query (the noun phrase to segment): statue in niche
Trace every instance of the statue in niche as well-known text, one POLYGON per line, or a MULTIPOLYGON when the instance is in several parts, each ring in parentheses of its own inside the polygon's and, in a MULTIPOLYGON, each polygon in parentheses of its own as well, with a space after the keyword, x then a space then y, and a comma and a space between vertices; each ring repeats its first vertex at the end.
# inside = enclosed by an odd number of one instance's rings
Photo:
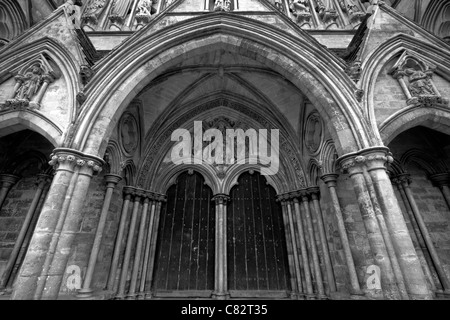
POLYGON ((275 3, 274 3, 277 9, 281 11, 283 11, 283 6, 281 0, 275 0, 275 3))
POLYGON ((120 24, 124 22, 128 14, 131 7, 133 1, 131 0, 114 0, 114 1, 109 19, 114 23, 118 23, 120 24))
POLYGON ((334 4, 333 0, 316 0, 316 7, 315 9, 317 13, 318 11, 319 16, 324 22, 328 22, 331 21, 331 24, 336 21, 338 15, 334 6, 334 4))
POLYGON ((230 11, 231 7, 231 0, 216 0, 214 6, 214 11, 230 11))
POLYGON ((17 88, 16 92, 15 99, 23 99, 30 100, 38 91, 43 81, 43 75, 44 71, 39 64, 34 64, 28 69, 24 75, 16 75, 16 79, 22 82, 20 86, 17 88))
POLYGON ((83 14, 83 17, 84 21, 89 22, 96 24, 98 20, 97 21, 98 18, 105 8, 105 6, 106 0, 91 0, 89 4, 87 6, 83 14))
POLYGON ((289 5, 291 10, 296 17, 298 14, 307 13, 309 14, 310 12, 309 5, 309 1, 307 0, 290 0, 290 4, 289 5))
POLYGON ((321 15, 322 15, 327 11, 335 11, 333 0, 316 0, 316 11, 321 15))
POLYGON ((433 88, 429 75, 420 70, 417 70, 413 68, 407 68, 404 72, 408 77, 409 83, 408 88, 410 91, 411 95, 415 97, 425 95, 437 95, 433 88))
POLYGON ((140 0, 137 7, 136 12, 137 10, 137 15, 143 15, 150 16, 151 14, 152 0, 140 0))

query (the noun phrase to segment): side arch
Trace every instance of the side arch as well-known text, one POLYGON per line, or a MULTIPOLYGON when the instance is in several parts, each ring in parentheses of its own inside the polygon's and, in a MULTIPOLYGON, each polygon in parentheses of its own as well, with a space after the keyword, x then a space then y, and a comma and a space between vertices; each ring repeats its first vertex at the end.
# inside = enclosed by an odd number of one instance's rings
POLYGON ((416 126, 424 126, 441 132, 450 135, 450 111, 446 110, 443 108, 434 106, 422 107, 411 107, 403 109, 388 118, 380 125, 379 130, 381 138, 385 145, 389 145, 392 140, 401 133, 416 126))
POLYGON ((63 134, 62 130, 53 122, 41 114, 33 111, 14 111, 0 114, 0 137, 12 133, 25 129, 30 129, 37 132, 46 138, 55 148, 62 146, 63 134))
POLYGON ((18 69, 23 63, 25 61, 39 54, 47 55, 59 68, 67 86, 68 101, 70 116, 69 124, 74 122, 77 116, 77 108, 76 93, 80 91, 80 85, 78 68, 76 60, 73 56, 64 46, 64 45, 53 39, 45 37, 33 42, 28 43, 13 50, 8 50, 8 46, 3 47, 5 51, 2 51, 2 47, 0 47, 0 83, 10 78, 14 71, 18 69))
POLYGON ((446 45, 439 47, 406 34, 398 34, 389 39, 372 51, 366 60, 362 63, 361 88, 364 92, 367 92, 363 101, 363 112, 368 115, 370 124, 374 132, 386 146, 385 136, 380 135, 381 125, 379 129, 376 121, 374 103, 374 99, 376 82, 381 71, 389 60, 404 50, 408 50, 412 51, 438 66, 436 72, 448 80, 450 80, 450 69, 444 66, 450 65, 450 46, 446 45))

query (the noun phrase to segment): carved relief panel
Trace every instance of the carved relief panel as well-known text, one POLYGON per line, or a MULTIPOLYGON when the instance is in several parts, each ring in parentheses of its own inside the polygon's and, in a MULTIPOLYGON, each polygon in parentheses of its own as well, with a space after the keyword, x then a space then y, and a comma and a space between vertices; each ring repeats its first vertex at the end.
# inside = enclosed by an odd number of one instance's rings
POLYGON ((430 105, 434 104, 439 105, 448 105, 448 99, 442 97, 433 82, 432 77, 437 66, 428 63, 419 57, 408 51, 404 51, 389 72, 399 83, 405 95, 407 105, 412 105, 419 104, 430 105))
POLYGON ((42 54, 40 54, 35 57, 24 64, 15 72, 14 71, 16 83, 13 90, 10 94, 10 98, 6 100, 4 104, 0 104, 0 111, 15 109, 39 109, 41 101, 50 83, 54 82, 60 76, 60 72, 50 64, 50 61, 42 54))

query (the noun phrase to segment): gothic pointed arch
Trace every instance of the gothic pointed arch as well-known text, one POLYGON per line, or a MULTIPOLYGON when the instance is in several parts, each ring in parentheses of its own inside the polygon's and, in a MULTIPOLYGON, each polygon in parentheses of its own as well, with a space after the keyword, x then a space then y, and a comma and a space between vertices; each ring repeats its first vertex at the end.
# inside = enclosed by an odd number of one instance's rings
POLYGON ((403 53, 410 52, 427 63, 436 65, 434 72, 446 80, 450 82, 450 69, 446 67, 450 62, 448 55, 450 47, 435 45, 409 35, 403 33, 394 36, 387 40, 371 52, 364 61, 361 67, 363 71, 361 75, 360 85, 362 90, 366 93, 363 103, 363 111, 368 117, 370 124, 373 128, 379 128, 374 131, 386 145, 394 136, 407 128, 411 127, 408 122, 416 123, 427 118, 433 118, 433 115, 441 115, 445 116, 448 112, 445 107, 434 105, 427 105, 426 109, 419 105, 406 105, 406 96, 404 106, 396 106, 397 110, 391 111, 390 115, 380 123, 375 113, 375 108, 374 97, 376 96, 377 80, 387 63, 398 57, 403 53), (403 130, 398 128, 404 126, 403 130))
POLYGON ((214 47, 219 47, 258 61, 282 75, 303 91, 317 107, 324 118, 335 141, 338 149, 341 153, 359 149, 370 144, 366 126, 361 123, 356 99, 354 96, 355 86, 345 74, 336 59, 315 45, 311 46, 307 41, 282 34, 277 30, 265 24, 234 15, 226 15, 218 13, 203 17, 190 19, 189 23, 181 22, 170 27, 163 32, 156 32, 148 36, 145 33, 146 28, 139 31, 127 41, 127 50, 122 45, 101 61, 96 67, 96 74, 86 89, 87 97, 76 134, 70 144, 74 147, 83 149, 90 153, 104 153, 100 146, 102 137, 107 137, 113 124, 110 119, 123 112, 124 108, 141 89, 164 70, 185 58, 214 47), (103 133, 94 137, 90 136, 91 129, 103 133), (339 95, 337 86, 329 85, 333 83, 340 83, 339 95), (184 30, 181 37, 179 30, 184 30), (171 41, 165 41, 169 36, 171 41), (123 82, 124 77, 129 80, 123 82), (134 52, 130 57, 129 52, 134 52))

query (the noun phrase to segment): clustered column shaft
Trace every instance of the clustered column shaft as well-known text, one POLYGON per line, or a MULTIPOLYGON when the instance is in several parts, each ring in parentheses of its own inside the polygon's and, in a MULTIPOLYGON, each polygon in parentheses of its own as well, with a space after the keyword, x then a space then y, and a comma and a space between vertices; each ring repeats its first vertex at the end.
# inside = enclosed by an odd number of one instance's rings
POLYGON ((155 254, 158 225, 161 206, 161 202, 165 200, 165 196, 133 187, 128 186, 124 188, 124 199, 121 217, 119 224, 108 282, 107 289, 114 292, 117 290, 115 297, 117 299, 143 299, 147 297, 151 297, 151 284, 155 254), (117 274, 122 248, 122 244, 124 237, 130 203, 132 203, 132 212, 128 229, 124 255, 119 276, 117 279, 117 274))
POLYGON ((432 240, 431 236, 420 212, 410 187, 411 179, 408 174, 404 174, 397 177, 398 181, 399 188, 405 193, 407 200, 410 206, 415 220, 419 228, 420 232, 423 237, 426 247, 431 257, 434 266, 445 293, 446 294, 450 294, 450 282, 446 274, 441 261, 432 240))
POLYGON ((291 274, 295 274, 296 281, 292 281, 293 290, 298 290, 297 294, 298 298, 314 299, 316 298, 323 299, 327 298, 325 291, 317 244, 317 237, 313 222, 313 217, 316 217, 319 236, 320 244, 323 249, 323 262, 325 266, 327 280, 329 284, 329 291, 332 292, 336 291, 336 287, 328 247, 326 243, 325 233, 321 210, 318 200, 318 188, 310 188, 310 190, 306 189, 288 193, 278 196, 278 200, 281 201, 283 210, 283 219, 285 220, 286 238, 288 245, 288 249, 292 247, 293 257, 289 257, 290 261, 291 274), (313 279, 316 282, 314 287, 313 279))
MULTIPOLYGON (((0 290, 4 289, 8 284, 10 282, 13 271, 14 265, 16 264, 19 253, 24 243, 27 233, 32 225, 33 217, 35 213, 37 207, 46 194, 45 190, 51 180, 52 176, 45 174, 38 174, 37 185, 36 191, 21 227, 19 234, 16 240, 12 251, 9 257, 0 282, 0 290)), ((15 176, 8 176, 8 181, 7 186, 9 189, 16 178, 15 176)))
POLYGON ((356 153, 345 155, 337 160, 338 165, 350 175, 368 237, 375 264, 380 268, 382 292, 386 299, 430 299, 432 295, 427 286, 426 279, 399 206, 391 183, 386 171, 386 163, 393 161, 386 147, 373 147, 356 153))

